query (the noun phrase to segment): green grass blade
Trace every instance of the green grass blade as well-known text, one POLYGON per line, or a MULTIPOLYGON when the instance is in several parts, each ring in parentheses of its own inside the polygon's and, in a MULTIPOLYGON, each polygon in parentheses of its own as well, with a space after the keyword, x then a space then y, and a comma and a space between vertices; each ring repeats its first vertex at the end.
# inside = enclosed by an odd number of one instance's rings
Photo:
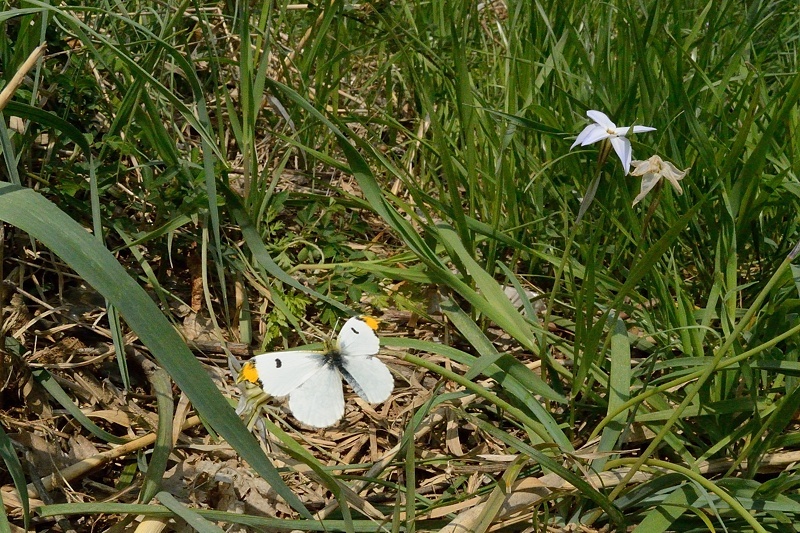
POLYGON ((484 509, 474 529, 475 533, 485 533, 493 523, 500 512, 503 506, 512 495, 510 491, 514 483, 519 476, 527 460, 525 456, 519 455, 506 470, 486 500, 484 509))
POLYGON ((240 198, 227 187, 221 187, 221 191, 225 198, 229 211, 239 226, 250 251, 261 266, 271 275, 282 282, 294 288, 312 296, 344 312, 349 312, 348 308, 339 302, 314 290, 300 283, 279 267, 270 256, 257 230, 247 215, 240 198))
MULTIPOLYGON (((508 371, 508 366, 504 360, 509 356, 499 353, 474 321, 450 299, 443 301, 441 308, 467 341, 476 349, 480 356, 470 368, 469 372, 465 375, 465 379, 472 379, 481 374, 485 374, 487 369, 491 367, 503 367, 504 371, 508 371)), ((525 383, 533 384, 530 390, 531 393, 540 395, 549 400, 561 403, 566 403, 566 398, 557 393, 540 378, 521 363, 519 372, 525 374, 525 383)), ((513 357, 509 358, 514 361, 513 357)))
MULTIPOLYGON (((39 13, 43 11, 41 8, 15 8, 13 9, 9 9, 0 13, 0 23, 1 23, 13 18, 39 13)), ((7 5, 4 7, 8 7, 7 5)))
POLYGON ((479 297, 486 302, 479 309, 528 349, 536 352, 536 348, 531 327, 520 314, 503 291, 498 282, 475 261, 456 234, 450 227, 440 224, 436 229, 441 238, 440 242, 449 248, 455 260, 456 256, 465 266, 481 293, 479 297))
POLYGON ((177 516, 184 520, 192 529, 201 533, 224 533, 223 529, 213 524, 199 514, 188 508, 177 500, 175 497, 168 493, 162 491, 156 495, 160 502, 177 516))
MULTIPOLYGON (((608 413, 614 412, 622 404, 629 399, 632 384, 631 379, 631 356, 627 330, 624 320, 616 318, 614 327, 611 334, 610 365, 609 377, 610 381, 608 389, 608 413)), ((623 410, 604 428, 598 448, 598 453, 609 452, 620 445, 619 439, 627 426, 625 422, 629 411, 623 410)), ((592 462, 592 469, 601 472, 608 458, 602 457, 592 462)))
POLYGON ((90 146, 85 136, 71 123, 52 113, 21 102, 10 101, 4 110, 4 113, 33 121, 47 128, 51 128, 62 132, 73 142, 80 148, 88 158, 91 154, 90 146))
POLYGON ((5 507, 3 504, 2 494, 0 494, 0 510, 0 532, 5 533, 11 533, 11 527, 7 516, 5 511, 5 507))
POLYGON ((588 482, 566 468, 559 462, 548 456, 541 451, 488 423, 475 417, 469 416, 469 420, 483 430, 539 463, 543 469, 554 473, 571 484, 585 496, 589 498, 599 506, 618 527, 623 527, 624 519, 621 513, 607 497, 591 486, 588 482))
MULTIPOLYGON (((225 159, 204 125, 179 97, 162 84, 147 68, 138 62, 136 57, 127 54, 104 34, 90 27, 81 19, 60 8, 35 0, 30 0, 31 4, 50 11, 60 17, 72 27, 86 47, 94 53, 96 58, 109 72, 114 72, 114 66, 107 64, 107 55, 98 52, 94 45, 95 41, 99 43, 116 58, 123 62, 133 75, 144 80, 161 95, 166 98, 175 109, 200 135, 219 160, 224 161, 225 159)), ((98 8, 83 8, 88 12, 100 11, 104 14, 131 26, 162 47, 187 75, 184 79, 189 82, 195 95, 203 95, 202 89, 195 76, 191 76, 193 69, 190 62, 184 57, 181 52, 143 26, 126 17, 98 8)), ((204 108, 205 101, 201 99, 196 102, 204 108)))
POLYGON ((644 253, 633 267, 625 282, 612 302, 608 305, 608 309, 587 334, 586 350, 596 350, 605 326, 607 317, 612 309, 617 309, 630 294, 643 277, 651 272, 652 267, 669 248, 675 240, 711 197, 711 191, 709 191, 702 200, 681 216, 659 240, 655 243, 644 253))
POLYGON ((79 423, 91 433, 103 441, 115 444, 122 444, 128 441, 107 432, 99 427, 90 419, 86 416, 52 377, 50 373, 42 369, 32 370, 33 377, 40 385, 79 423))
POLYGON ((273 91, 285 94, 288 98, 326 126, 336 137, 339 145, 346 157, 350 166, 350 170, 358 182, 364 196, 377 214, 381 216, 409 247, 424 260, 436 263, 440 262, 436 256, 418 235, 409 222, 396 211, 385 199, 382 188, 377 182, 367 163, 351 143, 351 138, 363 148, 372 149, 369 145, 361 140, 342 124, 326 117, 299 94, 287 86, 276 81, 267 79, 267 83, 273 91))
POLYGON ((146 361, 143 366, 156 397, 158 411, 158 426, 153 451, 148 465, 139 499, 140 503, 147 503, 154 497, 159 490, 167 468, 169 457, 172 451, 174 404, 172 393, 172 384, 168 374, 161 368, 154 365, 150 366, 150 362, 146 361))
POLYGON ((416 448, 413 437, 406 441, 405 446, 404 470, 405 486, 405 513, 406 531, 412 533, 415 531, 416 519, 415 497, 416 477, 416 448))
MULTIPOLYGON (((574 451, 572 444, 563 432, 554 418, 530 393, 535 390, 535 383, 529 380, 530 370, 511 356, 504 355, 497 363, 488 367, 485 371, 486 376, 497 381, 506 392, 516 398, 525 417, 519 420, 525 424, 535 423, 533 419, 537 420, 542 426, 541 432, 548 436, 545 441, 554 440, 563 451, 574 451)), ((472 366, 477 359, 473 356, 449 346, 415 339, 393 338, 386 338, 382 340, 385 345, 416 350, 437 354, 451 359, 467 366, 472 366)), ((472 387, 478 386, 470 382, 472 387)), ((563 399, 559 403, 566 403, 563 399)))
POLYGON ((112 341, 121 378, 125 391, 130 391, 130 378, 128 370, 124 344, 124 340, 121 328, 120 319, 115 307, 111 304, 106 302, 109 323, 112 336, 112 341))
MULTIPOLYGON (((0 424, 0 457, 5 465, 8 472, 12 479, 22 504, 24 522, 26 530, 28 529, 30 517, 29 498, 25 476, 20 462, 17 456, 10 439, 0 424)), ((4 529, 5 523, 5 531, 10 531, 4 508, 0 508, 0 530, 4 529)), ((2 504, 2 494, 0 494, 0 507, 2 504)))
POLYGON ((668 530, 675 520, 676 520, 690 508, 690 503, 696 499, 696 492, 692 485, 685 484, 678 487, 665 498, 662 501, 653 512, 649 512, 641 522, 635 528, 632 533, 660 533, 668 530))
POLYGON ((346 492, 345 487, 340 486, 339 482, 325 470, 323 466, 312 454, 268 418, 264 418, 263 421, 268 431, 280 440, 283 445, 285 451, 293 458, 309 466, 327 488, 334 496, 339 504, 339 507, 344 519, 345 528, 348 533, 353 533, 352 523, 352 519, 349 506, 346 497, 346 492))
POLYGON ((17 167, 17 159, 13 145, 8 132, 8 129, 5 124, 5 115, 0 111, 0 145, 6 169, 6 172, 12 184, 21 185, 19 174, 17 167))
MULTIPOLYGON (((265 531, 282 530, 294 530, 316 532, 346 532, 345 522, 341 520, 291 520, 212 510, 198 509, 192 511, 208 520, 230 523, 265 531)), ((71 502, 73 503, 44 505, 36 509, 38 516, 48 518, 60 515, 70 516, 87 515, 111 515, 122 514, 147 516, 157 518, 171 518, 175 516, 173 512, 163 505, 147 504, 129 504, 112 502, 92 503, 71 502)), ((384 530, 372 520, 358 520, 353 522, 353 532, 358 533, 373 533, 384 530)))
POLYGON ((738 197, 741 203, 738 210, 737 229, 742 232, 749 228, 751 220, 762 210, 753 208, 757 199, 764 167, 768 152, 772 149, 776 136, 785 125, 791 114, 795 112, 796 105, 800 98, 800 73, 798 73, 789 87, 782 105, 770 119, 769 125, 761 135, 758 143, 741 169, 740 177, 734 187, 733 193, 738 197))
MULTIPOLYGON (((528 415, 524 410, 515 406, 499 397, 497 394, 480 385, 475 383, 452 371, 444 368, 419 357, 408 354, 404 354, 401 359, 433 372, 464 387, 469 391, 484 399, 507 412, 536 434, 543 442, 553 442, 553 436, 546 430, 544 425, 539 423, 528 415)), ((531 403, 535 405, 536 401, 531 403)))

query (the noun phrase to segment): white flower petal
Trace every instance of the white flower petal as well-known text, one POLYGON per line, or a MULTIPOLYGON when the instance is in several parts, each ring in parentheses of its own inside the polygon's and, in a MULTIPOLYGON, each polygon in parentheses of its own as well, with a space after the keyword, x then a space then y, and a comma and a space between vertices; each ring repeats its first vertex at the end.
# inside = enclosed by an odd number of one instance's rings
POLYGON ((660 180, 660 176, 656 174, 646 174, 643 178, 641 183, 640 192, 634 200, 632 205, 634 206, 644 198, 655 186, 660 180))
POLYGON ((604 128, 612 130, 616 129, 616 125, 612 122, 608 116, 600 111, 594 110, 587 111, 587 116, 593 120, 598 124, 604 128))
POLYGON ((625 175, 629 174, 629 170, 632 156, 632 151, 630 141, 625 137, 612 137, 610 141, 614 149, 622 163, 625 175))
POLYGON ((588 134, 581 142, 581 146, 586 146, 607 138, 612 137, 612 135, 606 129, 601 126, 597 125, 593 125, 593 128, 588 134))
POLYGON ((685 175, 688 170, 681 171, 670 162, 665 162, 665 167, 662 171, 662 175, 667 179, 679 195, 682 195, 683 192, 679 182, 685 175))
POLYGON ((654 155, 648 159, 643 161, 633 161, 634 170, 630 174, 634 176, 643 176, 640 193, 635 199, 633 205, 639 202, 655 185, 661 179, 666 178, 670 183, 679 195, 683 192, 679 182, 685 175, 688 170, 681 171, 671 162, 662 160, 658 155, 654 155))
POLYGON ((666 176, 666 177, 669 182, 673 187, 678 195, 682 195, 683 192, 681 187, 678 181, 672 177, 670 176, 666 176))
POLYGON ((660 168, 659 162, 653 159, 658 157, 654 156, 646 160, 640 160, 632 161, 631 163, 634 168, 630 173, 631 175, 636 176, 642 176, 647 173, 652 172, 657 172, 660 168))
POLYGON ((598 127, 596 124, 592 124, 585 127, 578 136, 570 148, 570 150, 576 146, 582 143, 583 141, 589 134, 591 132, 598 127))
POLYGON ((679 170, 674 164, 668 161, 663 162, 667 167, 664 173, 668 178, 670 173, 674 179, 679 180, 683 178, 688 170, 688 169, 683 171, 679 170))
POLYGON ((585 127, 578 136, 570 148, 571 151, 576 145, 586 146, 605 139, 610 139, 615 151, 620 158, 626 175, 629 173, 631 161, 632 153, 630 142, 625 137, 631 130, 635 133, 641 132, 654 131, 654 128, 644 126, 624 127, 617 127, 605 113, 597 110, 589 110, 586 115, 596 122, 585 127))

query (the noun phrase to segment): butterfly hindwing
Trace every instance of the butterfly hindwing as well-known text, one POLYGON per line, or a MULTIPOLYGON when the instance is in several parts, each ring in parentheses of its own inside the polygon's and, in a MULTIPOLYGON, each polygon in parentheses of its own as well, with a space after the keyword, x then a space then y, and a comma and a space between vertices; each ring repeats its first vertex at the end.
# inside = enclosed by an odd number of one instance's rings
POLYGON ((388 368, 381 360, 374 356, 355 356, 342 354, 342 364, 343 376, 357 394, 369 403, 381 403, 389 397, 394 387, 394 379, 388 368))
POLYGON ((333 365, 326 365, 289 394, 289 407, 294 417, 299 421, 307 425, 320 428, 331 426, 340 420, 344 413, 344 399, 341 378, 340 374, 333 365))
POLYGON ((255 356, 253 360, 258 376, 263 391, 275 397, 285 396, 306 382, 325 365, 325 356, 321 353, 309 351, 287 351, 267 353, 255 356))

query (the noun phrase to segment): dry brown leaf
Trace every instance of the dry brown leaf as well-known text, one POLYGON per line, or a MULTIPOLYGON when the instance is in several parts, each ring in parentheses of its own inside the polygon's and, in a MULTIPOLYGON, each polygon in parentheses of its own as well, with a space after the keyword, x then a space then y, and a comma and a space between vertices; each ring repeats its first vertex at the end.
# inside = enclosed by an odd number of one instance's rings
POLYGON ((116 424, 125 428, 130 428, 132 424, 131 419, 127 412, 120 409, 107 409, 105 410, 100 410, 88 412, 85 413, 87 417, 91 418, 104 420, 111 423, 116 424))
POLYGON ((447 410, 446 436, 447 450, 452 454, 459 457, 464 455, 460 440, 459 431, 460 419, 456 417, 452 410, 447 410))
POLYGON ((78 434, 70 437, 68 442, 69 448, 68 456, 72 462, 84 460, 84 459, 98 455, 100 452, 90 440, 82 435, 78 434))
POLYGON ((16 434, 10 434, 9 437, 26 449, 26 459, 40 477, 46 476, 59 469, 65 468, 70 462, 67 456, 56 443, 47 440, 32 432, 23 432, 16 434))
POLYGON ((217 337, 213 321, 212 321, 204 310, 188 314, 184 319, 182 323, 182 333, 185 338, 191 341, 215 342, 219 340, 217 337))

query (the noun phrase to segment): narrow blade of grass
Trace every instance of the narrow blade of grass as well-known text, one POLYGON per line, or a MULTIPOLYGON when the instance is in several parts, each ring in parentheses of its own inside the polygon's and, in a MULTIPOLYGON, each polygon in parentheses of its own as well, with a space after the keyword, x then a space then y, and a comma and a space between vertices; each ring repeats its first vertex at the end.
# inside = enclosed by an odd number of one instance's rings
POLYGON ((175 497, 168 493, 162 491, 155 495, 160 502, 177 516, 184 520, 192 529, 201 533, 223 533, 224 530, 210 522, 178 501, 175 497))
POLYGON ((116 444, 122 444, 128 441, 107 432, 98 426, 90 419, 86 416, 52 377, 50 373, 42 369, 32 370, 33 377, 50 395, 54 399, 79 423, 92 434, 106 442, 116 444))
MULTIPOLYGON (((25 476, 20 462, 17 456, 10 439, 0 424, 0 455, 13 482, 19 496, 22 506, 24 522, 26 530, 28 529, 30 517, 29 498, 25 476)), ((5 530, 10 531, 4 507, 0 508, 0 529, 3 529, 5 521, 5 530)), ((0 507, 2 504, 2 496, 0 493, 0 507)))

